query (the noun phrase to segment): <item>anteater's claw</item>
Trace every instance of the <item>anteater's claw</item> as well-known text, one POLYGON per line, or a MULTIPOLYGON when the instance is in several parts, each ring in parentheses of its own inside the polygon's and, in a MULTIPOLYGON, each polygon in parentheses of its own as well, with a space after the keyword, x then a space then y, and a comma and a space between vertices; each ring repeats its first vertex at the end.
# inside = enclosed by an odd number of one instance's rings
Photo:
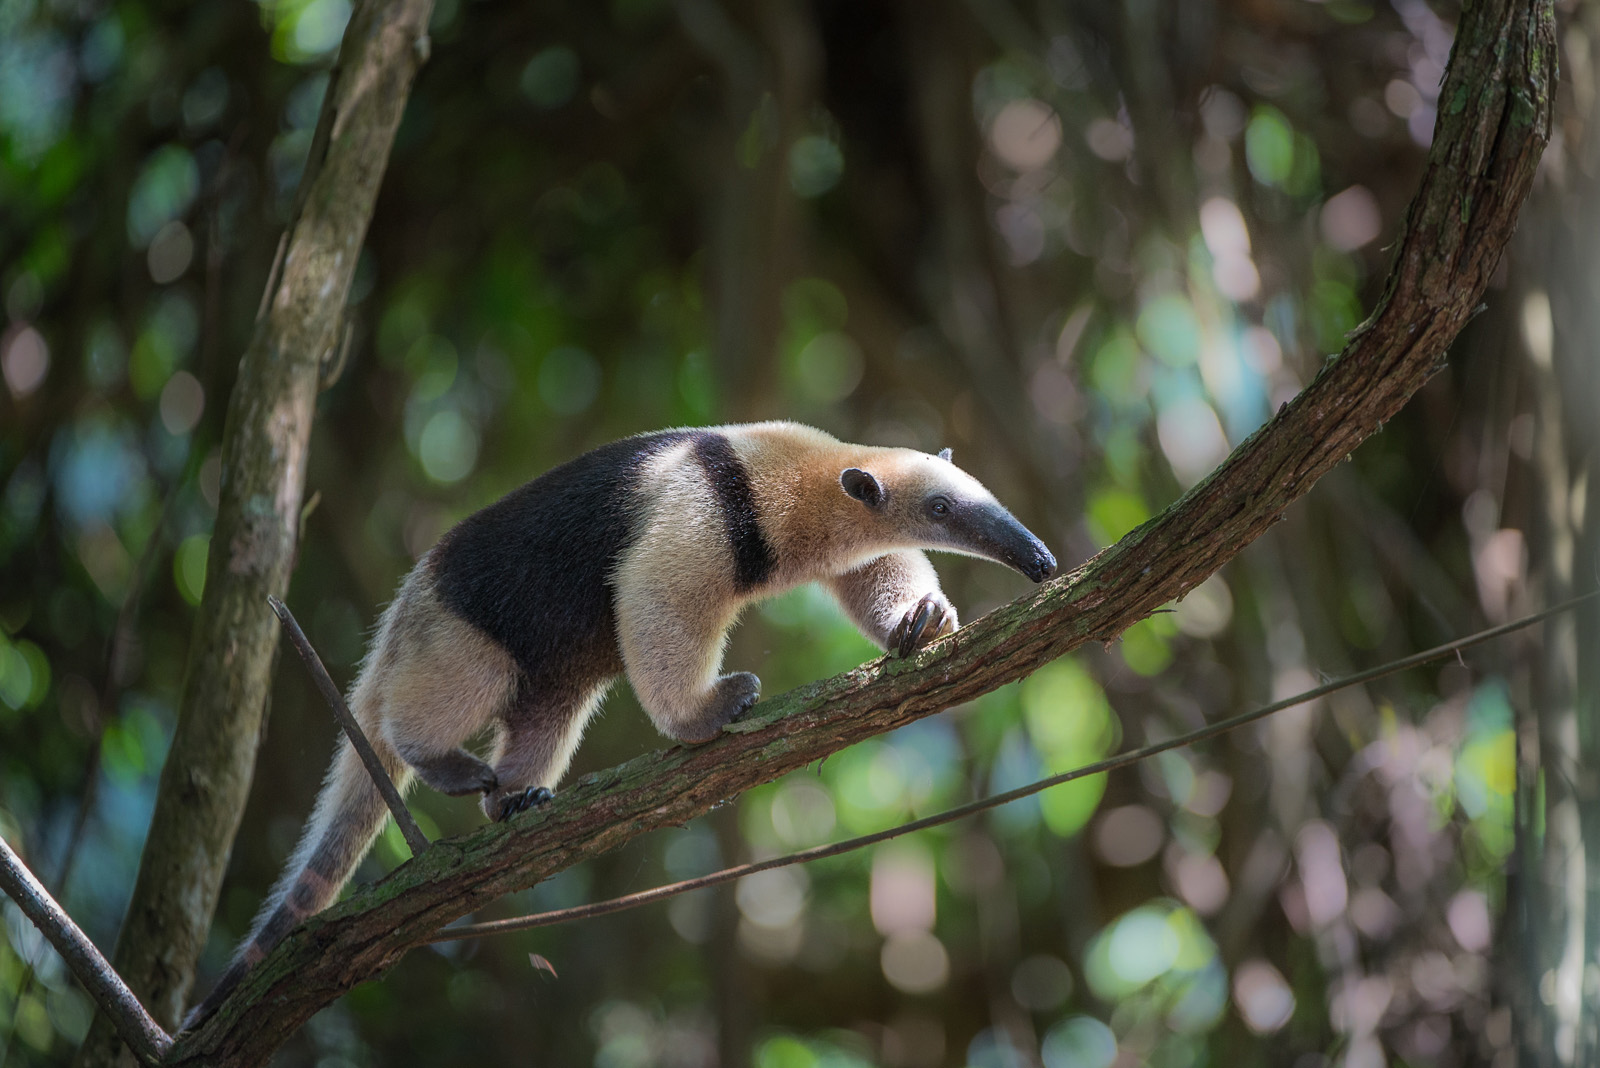
POLYGON ((495 818, 497 822, 505 820, 518 813, 551 801, 553 795, 552 791, 542 786, 527 788, 521 792, 509 794, 500 799, 495 818))

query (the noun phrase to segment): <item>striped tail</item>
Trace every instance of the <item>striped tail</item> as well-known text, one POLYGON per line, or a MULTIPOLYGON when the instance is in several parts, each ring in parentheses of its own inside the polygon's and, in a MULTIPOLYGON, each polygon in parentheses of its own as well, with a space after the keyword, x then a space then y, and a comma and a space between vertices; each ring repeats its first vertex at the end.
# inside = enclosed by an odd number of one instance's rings
MULTIPOLYGON (((389 814, 384 802, 349 742, 343 738, 305 831, 282 875, 274 886, 227 970, 204 1000, 185 1017, 184 1029, 191 1028, 211 1014, 256 963, 301 921, 332 904, 368 850, 389 814)), ((410 769, 377 730, 376 716, 363 714, 372 704, 361 679, 351 703, 383 765, 402 793, 409 783, 410 769)))

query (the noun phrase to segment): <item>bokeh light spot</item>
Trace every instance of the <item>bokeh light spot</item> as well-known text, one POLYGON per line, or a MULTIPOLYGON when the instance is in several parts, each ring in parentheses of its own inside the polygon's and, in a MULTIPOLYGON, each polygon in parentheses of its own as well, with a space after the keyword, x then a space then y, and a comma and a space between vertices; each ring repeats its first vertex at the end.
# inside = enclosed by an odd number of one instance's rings
POLYGON ((1070 968, 1060 958, 1046 954, 1036 954, 1023 959, 1013 972, 1011 986, 1013 995, 1023 1007, 1036 1012, 1047 1012, 1056 1009, 1072 994, 1073 982, 1070 968))
POLYGON ((1109 488, 1092 494, 1086 513, 1086 520, 1092 537, 1100 547, 1110 546, 1150 518, 1150 512, 1141 496, 1134 491, 1117 488, 1109 488))
POLYGON ((1131 804, 1108 809, 1100 819, 1094 833, 1094 842, 1097 852, 1106 863, 1114 867, 1133 867, 1144 863, 1154 857, 1159 850, 1165 835, 1165 826, 1159 815, 1147 805, 1131 804))
POLYGON ((1227 629, 1233 613, 1233 600, 1230 589, 1220 575, 1213 575, 1198 586, 1188 592, 1174 607, 1177 626, 1181 632, 1192 637, 1208 639, 1217 637, 1227 629))
POLYGON ((534 55, 523 68, 519 82, 521 90, 528 99, 541 109, 552 110, 563 106, 574 97, 579 83, 580 63, 575 51, 563 45, 556 45, 544 49, 534 55))
POLYGON ((186 212, 199 192, 199 168, 192 154, 181 145, 168 144, 150 155, 134 182, 129 197, 127 232, 130 243, 136 248, 145 248, 165 225, 186 212))
POLYGON ((989 132, 990 143, 997 157, 1014 170, 1021 172, 1037 170, 1050 162, 1062 143, 1062 127, 1060 118, 1048 105, 1036 99, 1024 98, 1009 102, 1000 111, 991 124, 989 132))
POLYGON ((1377 238, 1381 232, 1382 220, 1375 196, 1365 186, 1353 185, 1332 197, 1324 204, 1320 216, 1321 232, 1330 245, 1341 251, 1350 252, 1365 246, 1377 238))
POLYGON ((227 77, 219 68, 212 67, 204 70, 197 76, 183 95, 181 109, 185 125, 192 131, 202 130, 214 124, 224 114, 229 98, 229 85, 227 77))
POLYGON ((31 326, 24 325, 10 329, 0 340, 0 371, 13 397, 20 400, 33 393, 43 383, 50 366, 49 347, 42 335, 31 326))
POLYGON ((1131 156, 1134 148, 1134 135, 1128 127, 1112 119, 1101 118, 1090 122, 1085 134, 1085 140, 1091 152, 1099 158, 1108 162, 1120 162, 1131 156))
POLYGON ((1153 909, 1141 908, 1133 911, 1117 922, 1111 930, 1107 948, 1110 967, 1118 979, 1127 986, 1137 987, 1161 975, 1176 963, 1181 947, 1178 937, 1166 917, 1153 909))
POLYGON ((197 606, 202 598, 206 579, 210 537, 204 533, 186 537, 179 545, 174 557, 173 567, 175 584, 180 594, 188 604, 197 606))
POLYGON ((433 414, 425 424, 418 442, 418 458, 426 474, 436 482, 447 484, 459 481, 471 473, 476 464, 479 447, 479 438, 475 427, 459 412, 453 409, 446 409, 433 414))
POLYGON ((1146 302, 1140 310, 1136 326, 1137 337, 1146 348, 1169 366, 1184 367, 1193 365, 1198 359, 1200 327, 1190 303, 1184 297, 1170 293, 1158 296, 1146 302))
POLYGON ((1219 418, 1210 404, 1197 396, 1178 398, 1162 408, 1157 419, 1157 436, 1163 453, 1168 460, 1179 483, 1186 488, 1196 483, 1228 455, 1229 446, 1219 418))
POLYGON ((936 917, 936 898, 933 859, 920 844, 908 842, 896 845, 880 847, 874 852, 869 896, 872 921, 877 931, 887 936, 908 932, 932 930, 936 917))
POLYGON ((152 280, 159 284, 167 284, 181 277, 191 264, 195 250, 193 238, 188 227, 180 220, 173 220, 161 227, 151 241, 147 251, 147 264, 152 280))
POLYGON ((798 921, 806 905, 809 882, 802 867, 785 867, 754 873, 739 880, 736 892, 736 902, 745 919, 758 926, 768 928, 785 928, 798 921))
POLYGON ((161 391, 159 406, 160 416, 163 425, 173 436, 189 433, 198 423, 204 409, 204 389, 196 377, 186 371, 178 371, 168 381, 161 391))
POLYGON ((1253 177, 1264 185, 1281 186, 1287 182, 1294 166, 1295 150, 1294 130, 1283 113, 1269 106, 1257 107, 1245 131, 1246 162, 1253 177))
POLYGON ((1233 984, 1234 1000, 1247 1026, 1258 1034, 1271 1034, 1282 1028, 1291 1019, 1295 1006, 1295 996, 1279 971, 1265 960, 1255 959, 1243 962, 1235 972, 1233 984))
POLYGON ((350 0, 310 0, 297 8, 291 19, 280 27, 289 30, 288 37, 280 40, 283 58, 296 63, 305 63, 330 53, 339 45, 352 13, 350 0))
POLYGON ((842 150, 836 142, 824 136, 810 134, 799 137, 790 148, 788 163, 790 184, 796 194, 804 198, 814 198, 832 189, 842 178, 845 163, 842 150))
POLYGON ((1064 1020, 1049 1031, 1041 1046, 1040 1053, 1046 1068, 1109 1068, 1117 1060, 1118 1048, 1115 1036, 1109 1027, 1098 1019, 1086 1016, 1073 1016, 1064 1020))
POLYGON ((897 989, 910 994, 928 994, 942 988, 948 980, 950 964, 948 954, 940 940, 929 931, 914 931, 892 935, 885 941, 880 958, 881 969, 888 982, 897 989))
POLYGON ((1460 891, 1451 899, 1447 911, 1447 921, 1453 935, 1462 948, 1470 952, 1481 953, 1490 947, 1492 936, 1492 923, 1486 898, 1482 892, 1468 889, 1460 891))
POLYGON ((864 372, 864 359, 859 345, 847 335, 838 331, 824 331, 815 337, 798 353, 795 363, 795 373, 800 391, 807 399, 824 403, 835 403, 849 396, 859 384, 864 372))

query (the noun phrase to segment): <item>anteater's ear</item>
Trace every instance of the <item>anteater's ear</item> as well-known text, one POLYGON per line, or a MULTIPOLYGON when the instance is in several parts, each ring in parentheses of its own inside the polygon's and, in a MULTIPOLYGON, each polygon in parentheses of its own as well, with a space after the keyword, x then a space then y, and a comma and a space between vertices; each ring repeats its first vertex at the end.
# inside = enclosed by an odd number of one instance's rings
POLYGON ((940 459, 948 462, 952 462, 952 452, 951 448, 947 447, 940 450, 941 451, 937 454, 940 459))
POLYGON ((847 494, 871 508, 877 508, 882 505, 885 495, 884 489, 876 478, 870 473, 858 468, 848 468, 841 473, 840 483, 847 494))

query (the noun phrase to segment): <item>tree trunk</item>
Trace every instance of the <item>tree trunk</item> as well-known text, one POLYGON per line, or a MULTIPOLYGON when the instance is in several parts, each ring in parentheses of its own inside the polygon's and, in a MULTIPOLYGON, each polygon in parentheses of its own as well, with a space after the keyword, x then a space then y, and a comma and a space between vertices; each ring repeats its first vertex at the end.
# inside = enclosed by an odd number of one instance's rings
POLYGON ((739 419, 771 418, 778 404, 783 291, 797 277, 804 258, 802 205, 790 187, 790 153, 816 103, 821 50, 808 5, 789 0, 753 5, 724 5, 722 0, 678 0, 679 19, 687 34, 718 68, 723 82, 725 137, 712 138, 717 147, 710 171, 723 177, 708 187, 707 213, 714 219, 707 280, 715 310, 712 360, 721 401, 739 419), (743 18, 732 17, 729 6, 743 18))
MULTIPOLYGON (((1517 862, 1510 888, 1506 945, 1519 959, 1510 990, 1522 1063, 1535 1067, 1593 1064, 1600 1055, 1600 1015, 1595 1002, 1595 962, 1600 956, 1600 889, 1589 858, 1600 858, 1600 798, 1595 769, 1600 768, 1600 606, 1591 601, 1549 627, 1533 689, 1535 722, 1522 732, 1518 770, 1517 862)), ((1521 281, 1520 320, 1536 429, 1531 460, 1539 488, 1528 523, 1535 579, 1549 603, 1594 590, 1600 550, 1600 509, 1587 497, 1595 491, 1600 434, 1594 418, 1600 399, 1600 369, 1594 356, 1600 323, 1593 287, 1600 260, 1592 239, 1600 220, 1600 150, 1593 118, 1597 99, 1592 77, 1574 76, 1563 100, 1563 158, 1550 161, 1547 182, 1529 205, 1527 238, 1518 242, 1514 272, 1521 281)), ((1591 69, 1600 4, 1581 4, 1564 39, 1576 73, 1591 69)))
MULTIPOLYGON (((154 815, 113 963, 161 1026, 174 1029, 183 1012, 251 781, 279 630, 265 597, 286 594, 295 556, 310 434, 322 363, 337 351, 349 285, 412 80, 426 56, 431 0, 369 1, 356 8, 332 75, 281 258, 230 399, 223 443, 221 498, 172 747, 162 772, 154 815)), ((103 1017, 98 1016, 77 1058, 83 1067, 125 1062, 129 1056, 103 1017)))

